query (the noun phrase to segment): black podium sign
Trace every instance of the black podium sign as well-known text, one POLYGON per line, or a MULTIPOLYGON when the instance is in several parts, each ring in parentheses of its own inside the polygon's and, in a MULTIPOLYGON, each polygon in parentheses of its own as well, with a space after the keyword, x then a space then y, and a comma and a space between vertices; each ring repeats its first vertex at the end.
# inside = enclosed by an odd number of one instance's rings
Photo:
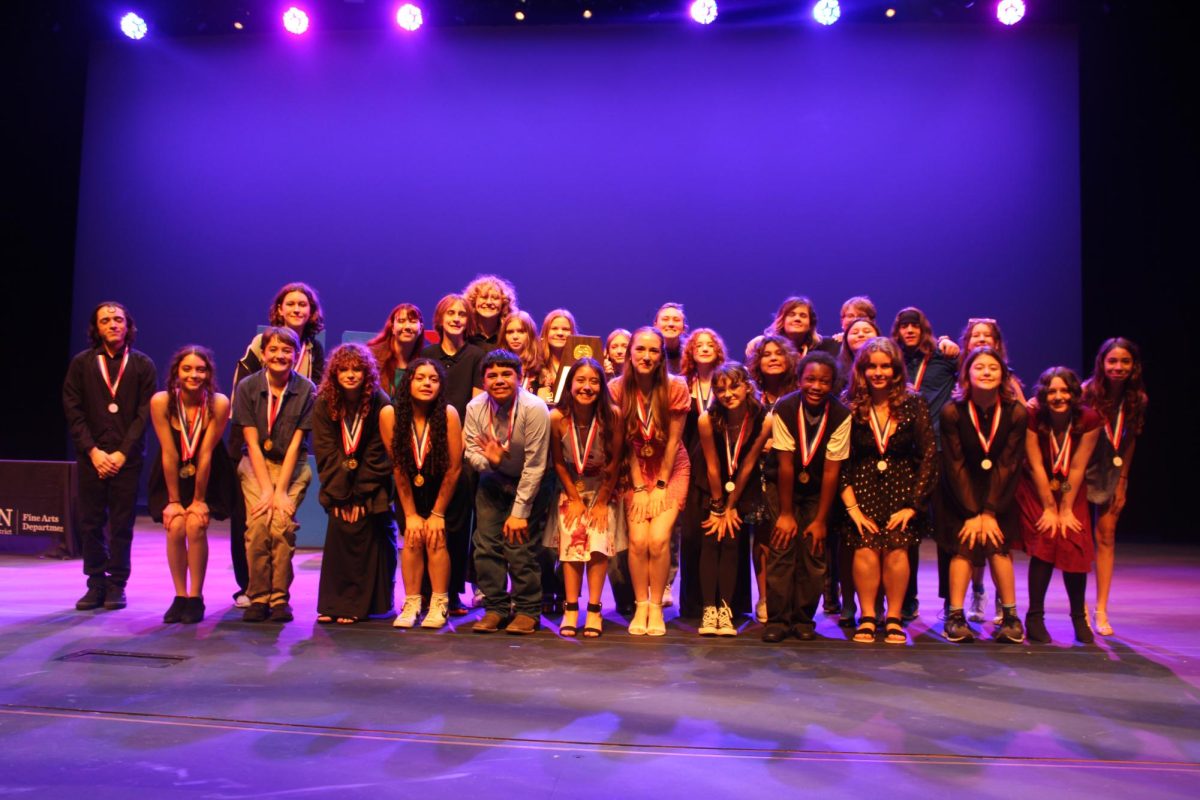
POLYGON ((44 548, 49 543, 45 537, 51 537, 71 552, 75 552, 75 472, 76 462, 0 461, 0 550, 11 552, 33 552, 44 548))

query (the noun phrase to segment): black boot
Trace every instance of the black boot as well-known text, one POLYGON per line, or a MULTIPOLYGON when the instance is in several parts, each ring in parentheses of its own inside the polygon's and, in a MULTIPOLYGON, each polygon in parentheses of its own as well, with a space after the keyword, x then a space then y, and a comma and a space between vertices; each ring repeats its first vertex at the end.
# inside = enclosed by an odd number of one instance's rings
POLYGON ((1085 644, 1090 644, 1094 643, 1094 635, 1088 621, 1086 613, 1082 614, 1072 614, 1071 617, 1076 641, 1085 644))
POLYGON ((163 622, 169 624, 181 622, 183 610, 189 598, 185 596, 175 596, 171 604, 163 617, 163 622))
POLYGON ((1025 620, 1026 638, 1031 642, 1042 644, 1048 644, 1053 641, 1045 625, 1044 618, 1044 612, 1028 611, 1025 620))

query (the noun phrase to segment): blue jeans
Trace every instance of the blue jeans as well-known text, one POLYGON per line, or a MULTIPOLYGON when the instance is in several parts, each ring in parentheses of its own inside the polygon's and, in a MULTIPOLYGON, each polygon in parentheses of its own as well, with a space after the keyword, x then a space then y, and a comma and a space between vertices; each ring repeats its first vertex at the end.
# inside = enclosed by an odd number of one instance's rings
POLYGON ((475 498, 476 526, 473 539, 476 585, 483 592, 485 609, 507 618, 512 604, 516 612, 540 619, 542 597, 541 572, 537 557, 541 544, 535 532, 541 528, 536 522, 547 513, 551 493, 547 489, 554 481, 546 479, 535 498, 530 516, 529 537, 525 542, 510 544, 504 537, 503 526, 511 511, 515 498, 516 481, 492 472, 481 473, 475 498), (506 589, 511 575, 511 593, 506 589))

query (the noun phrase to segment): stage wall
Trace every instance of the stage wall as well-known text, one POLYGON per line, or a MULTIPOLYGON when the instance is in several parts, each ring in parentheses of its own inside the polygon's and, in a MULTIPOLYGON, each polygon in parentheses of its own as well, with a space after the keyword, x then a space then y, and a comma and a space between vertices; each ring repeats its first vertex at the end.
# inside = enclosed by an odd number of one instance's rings
POLYGON ((1013 361, 1026 382, 1051 363, 1081 364, 1078 82, 1075 30, 938 25, 754 28, 657 25, 640 27, 432 28, 412 37, 390 32, 312 35, 299 42, 277 36, 101 42, 93 49, 87 94, 74 303, 75 345, 82 348, 85 313, 101 298, 128 302, 141 329, 138 343, 162 368, 173 348, 192 340, 215 347, 225 389, 234 365, 279 284, 300 278, 319 288, 334 344, 345 329, 376 329, 393 303, 413 300, 430 315, 437 298, 485 270, 507 275, 536 319, 552 306, 570 306, 587 334, 646 323, 661 300, 684 301, 691 324, 719 328, 735 352, 767 323, 782 296, 805 292, 816 300, 824 333, 836 329, 839 301, 853 293, 870 293, 888 324, 898 307, 913 302, 928 311, 938 331, 957 334, 967 315, 996 316, 1006 329, 1013 361))

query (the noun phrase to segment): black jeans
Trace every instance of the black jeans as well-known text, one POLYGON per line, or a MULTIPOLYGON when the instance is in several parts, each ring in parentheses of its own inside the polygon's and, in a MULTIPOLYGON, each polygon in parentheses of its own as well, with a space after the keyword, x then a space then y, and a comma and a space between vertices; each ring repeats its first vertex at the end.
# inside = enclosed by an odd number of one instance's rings
POLYGON ((137 494, 142 461, 126 463, 115 477, 100 479, 90 459, 78 459, 78 501, 80 521, 80 535, 83 557, 83 568, 89 588, 103 588, 110 584, 123 588, 128 581, 131 567, 130 558, 137 494), (106 523, 108 528, 107 540, 104 531, 106 523))
MULTIPOLYGON (((826 555, 813 554, 812 537, 804 535, 804 531, 817 514, 819 497, 794 497, 793 510, 799 531, 789 544, 781 549, 769 548, 766 563, 766 577, 768 624, 811 631, 815 629, 815 614, 823 595, 826 570, 826 555)), ((778 515, 778 492, 771 486, 767 494, 771 529, 778 515)))

